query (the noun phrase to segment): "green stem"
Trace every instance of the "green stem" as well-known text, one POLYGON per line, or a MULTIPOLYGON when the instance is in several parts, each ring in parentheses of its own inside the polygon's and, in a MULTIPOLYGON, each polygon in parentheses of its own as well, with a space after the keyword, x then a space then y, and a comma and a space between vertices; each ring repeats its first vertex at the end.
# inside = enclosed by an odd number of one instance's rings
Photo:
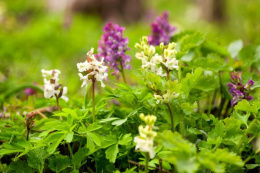
POLYGON ((124 82, 127 84, 126 77, 125 76, 124 69, 122 64, 122 60, 120 60, 121 71, 124 82))
POLYGON ((92 83, 92 108, 93 118, 93 122, 95 122, 95 81, 93 78, 92 83))
POLYGON ((218 118, 220 116, 223 108, 225 99, 223 97, 223 91, 222 84, 221 73, 219 70, 218 74, 219 78, 220 90, 221 100, 220 105, 218 111, 218 118))
POLYGON ((73 156, 74 158, 72 149, 69 142, 68 144, 68 148, 70 153, 70 157, 73 158, 73 156))
POLYGON ((254 126, 257 121, 257 119, 254 119, 244 133, 237 145, 234 149, 235 152, 239 154, 240 154, 240 152, 241 146, 243 142, 246 138, 248 134, 254 126))
POLYGON ((162 159, 160 157, 159 162, 159 173, 162 173, 163 171, 162 172, 163 168, 162 163, 162 159))
POLYGON ((27 128, 27 135, 26 138, 28 142, 29 140, 30 128, 27 128))
POLYGON ((167 80, 169 80, 170 72, 167 68, 166 72, 167 76, 167 80))
POLYGON ((208 110, 207 115, 209 116, 211 112, 211 108, 212 104, 210 102, 211 98, 209 93, 208 98, 208 110))
POLYGON ((56 99, 56 100, 58 111, 60 111, 59 99, 57 95, 55 95, 56 99))
POLYGON ((174 131, 174 124, 172 112, 170 107, 169 103, 165 104, 167 105, 170 115, 171 121, 171 129, 173 133, 174 131))
MULTIPOLYGON (((55 94, 57 105, 58 110, 60 113, 61 109, 59 103, 59 97, 55 94)), ((61 115, 60 117, 59 117, 61 121, 62 119, 61 115)))
POLYGON ((178 79, 180 83, 181 80, 181 65, 179 64, 178 75, 178 79))
POLYGON ((149 157, 149 153, 146 153, 145 156, 145 173, 148 173, 148 169, 149 157))
POLYGON ((244 163, 246 163, 253 158, 251 157, 253 156, 248 156, 244 161, 244 163))

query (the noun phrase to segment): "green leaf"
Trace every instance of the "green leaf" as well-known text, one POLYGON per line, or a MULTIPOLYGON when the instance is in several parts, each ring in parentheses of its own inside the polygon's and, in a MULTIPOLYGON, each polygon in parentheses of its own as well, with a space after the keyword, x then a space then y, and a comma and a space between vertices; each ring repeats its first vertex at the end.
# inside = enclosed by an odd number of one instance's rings
POLYGON ((223 138, 225 135, 225 130, 223 122, 219 121, 215 126, 215 128, 211 130, 208 134, 208 137, 207 142, 210 144, 214 144, 218 145, 222 142, 223 138))
POLYGON ((53 157, 49 159, 48 158, 49 164, 50 165, 48 165, 51 170, 57 172, 59 172, 65 169, 70 166, 70 160, 68 156, 58 155, 56 155, 55 158, 53 157))
POLYGON ((79 149, 73 156, 72 162, 74 166, 79 168, 81 166, 81 162, 86 158, 87 152, 87 148, 79 148, 79 149))
POLYGON ((184 77, 181 81, 182 87, 183 92, 185 93, 186 97, 188 97, 191 89, 196 85, 198 81, 200 76, 201 76, 202 72, 202 68, 198 68, 193 72, 195 73, 188 73, 185 78, 184 77))
POLYGON ((101 142, 100 138, 97 134, 90 132, 89 131, 88 135, 93 141, 96 145, 101 146, 101 142))
POLYGON ((157 75, 153 73, 147 73, 146 76, 146 80, 148 84, 147 84, 149 88, 150 88, 152 85, 154 89, 157 90, 162 90, 164 89, 163 85, 163 81, 160 76, 157 75))
POLYGON ((64 140, 69 143, 72 142, 74 134, 74 132, 72 132, 68 133, 65 137, 64 140))
POLYGON ((234 58, 238 55, 239 51, 243 48, 243 41, 241 40, 237 40, 235 41, 229 44, 231 45, 228 46, 228 50, 232 58, 234 58))
POLYGON ((215 153, 214 153, 216 157, 216 159, 222 162, 232 164, 240 167, 244 166, 244 162, 242 161, 241 157, 232 152, 229 152, 228 149, 217 149, 215 153))
POLYGON ((224 57, 230 56, 228 55, 230 54, 227 49, 217 44, 217 43, 206 40, 202 45, 202 51, 208 53, 216 53, 224 57))
POLYGON ((102 148, 106 148, 112 145, 117 143, 118 142, 116 136, 105 136, 107 137, 103 137, 101 142, 102 144, 101 148, 102 146, 102 148))
POLYGON ((257 55, 256 53, 256 49, 257 47, 253 45, 248 45, 250 46, 246 46, 239 52, 238 57, 238 59, 243 61, 243 66, 246 68, 250 67, 252 64, 253 63, 258 60, 258 57, 255 55, 257 55))
POLYGON ((131 133, 127 134, 124 135, 124 136, 119 139, 118 144, 121 145, 129 145, 132 141, 131 133))
POLYGON ((194 60, 192 65, 196 67, 200 67, 206 70, 213 71, 213 72, 217 72, 224 69, 226 65, 225 61, 219 57, 213 54, 209 54, 206 58, 203 57, 197 58, 194 60))
POLYGON ((105 154, 106 152, 106 157, 111 163, 115 163, 115 161, 117 157, 118 152, 119 152, 118 148, 118 144, 115 144, 111 146, 106 150, 105 154))
POLYGON ((119 126, 126 122, 127 120, 127 118, 118 120, 112 122, 112 125, 119 126))
POLYGON ((257 105, 250 105, 248 101, 244 99, 242 101, 238 102, 239 103, 235 106, 235 110, 239 110, 247 112, 257 113, 258 112, 258 108, 257 105))
POLYGON ((51 136, 53 137, 51 138, 55 140, 50 141, 51 143, 48 147, 47 151, 51 154, 55 152, 56 149, 64 138, 65 138, 66 134, 62 133, 55 133, 51 136))
POLYGON ((186 36, 182 37, 181 42, 181 51, 185 51, 184 52, 196 47, 197 47, 203 43, 205 39, 205 34, 204 34, 197 32, 193 32, 195 33, 184 35, 186 36))
POLYGON ((19 173, 33 173, 33 171, 28 165, 26 161, 21 161, 20 159, 16 161, 14 161, 10 164, 9 169, 11 171, 17 172, 19 169, 19 173))
POLYGON ((27 158, 28 164, 29 166, 35 169, 41 173, 43 172, 44 164, 45 159, 48 157, 48 153, 46 151, 42 146, 41 148, 39 148, 32 150, 28 153, 28 160, 27 158))
POLYGON ((182 103, 181 105, 182 111, 183 111, 185 115, 189 115, 193 113, 194 112, 194 108, 195 109, 198 107, 197 102, 192 103, 194 104, 186 103, 182 103))
POLYGON ((77 118, 78 117, 76 111, 77 110, 73 110, 68 108, 63 108, 62 111, 69 114, 74 118, 77 118))
POLYGON ((103 126, 96 123, 92 123, 94 124, 90 124, 87 128, 86 132, 91 132, 99 129, 102 128, 102 127, 103 126))
POLYGON ((253 169, 259 167, 260 167, 260 164, 246 164, 245 167, 246 165, 247 169, 253 169))
POLYGON ((103 123, 109 122, 115 120, 116 120, 120 119, 116 117, 113 117, 109 118, 103 119, 98 122, 103 123))
POLYGON ((89 152, 94 152, 95 150, 95 146, 93 141, 90 135, 89 134, 88 132, 87 135, 87 148, 91 151, 89 152))

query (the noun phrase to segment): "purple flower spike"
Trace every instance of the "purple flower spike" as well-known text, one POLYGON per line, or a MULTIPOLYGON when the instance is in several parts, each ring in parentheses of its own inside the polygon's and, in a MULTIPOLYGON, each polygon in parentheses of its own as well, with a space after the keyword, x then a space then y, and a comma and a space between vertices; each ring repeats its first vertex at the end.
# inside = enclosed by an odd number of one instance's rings
POLYGON ((244 99, 248 100, 252 100, 253 98, 253 97, 249 95, 250 87, 254 85, 254 81, 253 80, 249 80, 249 82, 245 85, 242 84, 242 77, 241 79, 242 73, 240 72, 237 73, 235 72, 231 74, 231 82, 233 83, 228 83, 228 86, 230 94, 234 97, 233 98, 231 101, 231 106, 233 106, 237 104, 240 101, 244 99))
POLYGON ((127 37, 123 38, 123 34, 124 28, 119 26, 118 24, 108 23, 104 28, 104 33, 102 36, 101 40, 99 41, 98 52, 98 57, 100 58, 104 57, 104 60, 109 67, 114 70, 111 75, 116 75, 118 79, 119 77, 119 73, 121 69, 122 68, 127 69, 131 69, 131 67, 130 63, 131 57, 130 56, 125 54, 126 51, 131 49, 127 46, 128 42, 129 42, 127 37), (119 67, 120 66, 122 62, 122 67, 119 67))
POLYGON ((27 88, 24 90, 24 94, 27 96, 34 95, 36 93, 34 89, 30 88, 27 88))
POLYGON ((162 42, 166 45, 170 42, 171 37, 172 37, 174 32, 176 29, 176 27, 171 26, 168 21, 168 16, 169 18, 168 11, 167 13, 166 11, 162 13, 161 16, 157 17, 153 23, 151 24, 152 30, 152 35, 148 36, 148 43, 151 45, 157 46, 158 45, 162 42))

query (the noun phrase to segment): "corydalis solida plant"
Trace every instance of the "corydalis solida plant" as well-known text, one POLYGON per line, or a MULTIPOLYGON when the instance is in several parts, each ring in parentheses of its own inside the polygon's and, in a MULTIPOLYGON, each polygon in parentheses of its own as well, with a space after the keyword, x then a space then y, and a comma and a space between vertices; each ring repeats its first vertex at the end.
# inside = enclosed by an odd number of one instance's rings
POLYGON ((94 52, 94 48, 90 48, 92 49, 87 53, 87 59, 86 61, 82 63, 78 63, 77 66, 80 73, 77 74, 79 75, 81 80, 83 80, 82 88, 84 85, 92 83, 92 107, 93 119, 93 123, 95 120, 95 82, 100 80, 102 88, 103 87, 105 87, 105 84, 103 82, 107 77, 108 75, 106 71, 107 71, 107 66, 105 66, 103 62, 104 58, 101 59, 101 61, 98 61, 93 53, 94 52), (87 74, 85 76, 82 74, 83 72, 87 74))
POLYGON ((60 110, 59 102, 59 98, 61 98, 65 100, 66 102, 69 100, 67 96, 66 98, 67 91, 67 87, 65 86, 61 86, 63 85, 59 83, 59 77, 60 71, 55 69, 53 70, 46 70, 42 69, 42 71, 41 71, 44 78, 44 97, 48 99, 55 97, 56 98, 58 110, 60 110))
POLYGON ((148 36, 148 42, 151 46, 152 45, 156 46, 163 42, 164 44, 168 44, 170 41, 170 40, 173 35, 173 34, 176 29, 176 27, 171 26, 168 21, 169 15, 167 11, 166 11, 161 14, 161 15, 157 17, 153 23, 151 24, 152 30, 152 35, 148 36))
POLYGON ((254 99, 253 98, 250 94, 249 96, 250 87, 254 85, 254 81, 250 79, 248 83, 245 85, 242 84, 242 77, 241 79, 242 72, 235 72, 231 74, 231 83, 228 83, 228 86, 230 94, 234 97, 233 98, 231 101, 231 105, 233 106, 237 104, 237 103, 243 99, 250 100, 254 99))
POLYGON ((131 49, 127 46, 129 41, 127 37, 123 38, 123 32, 125 28, 121 27, 117 24, 114 24, 110 22, 104 28, 104 33, 101 38, 99 42, 98 51, 98 56, 100 57, 104 57, 104 60, 108 66, 112 69, 113 69, 112 75, 116 75, 118 79, 119 77, 119 73, 121 72, 125 82, 126 82, 126 80, 124 74, 124 69, 131 69, 131 67, 130 63, 131 57, 130 56, 125 54, 126 51, 131 49))

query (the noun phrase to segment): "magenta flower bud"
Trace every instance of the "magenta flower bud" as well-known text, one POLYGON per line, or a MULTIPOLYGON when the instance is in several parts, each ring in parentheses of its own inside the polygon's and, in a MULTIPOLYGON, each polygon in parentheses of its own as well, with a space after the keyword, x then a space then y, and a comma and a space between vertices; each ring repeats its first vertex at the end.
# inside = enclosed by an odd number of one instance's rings
POLYGON ((243 83, 242 82, 242 77, 241 79, 242 73, 243 72, 233 72, 231 75, 231 82, 235 84, 243 83))
POLYGON ((30 96, 35 94, 36 92, 34 89, 30 88, 26 88, 25 90, 24 88, 24 93, 26 96, 30 96))
POLYGON ((254 85, 254 81, 250 79, 249 81, 245 86, 245 88, 249 88, 254 85))
POLYGON ((168 21, 168 16, 169 18, 168 11, 167 13, 166 11, 162 13, 161 16, 157 17, 153 23, 151 24, 152 30, 152 35, 148 36, 148 42, 151 46, 152 45, 156 46, 163 42, 165 46, 166 45, 170 42, 171 37, 172 37, 174 32, 176 29, 176 27, 171 26, 168 21))
POLYGON ((247 95, 245 99, 249 100, 253 100, 253 97, 249 95, 248 96, 247 95))

